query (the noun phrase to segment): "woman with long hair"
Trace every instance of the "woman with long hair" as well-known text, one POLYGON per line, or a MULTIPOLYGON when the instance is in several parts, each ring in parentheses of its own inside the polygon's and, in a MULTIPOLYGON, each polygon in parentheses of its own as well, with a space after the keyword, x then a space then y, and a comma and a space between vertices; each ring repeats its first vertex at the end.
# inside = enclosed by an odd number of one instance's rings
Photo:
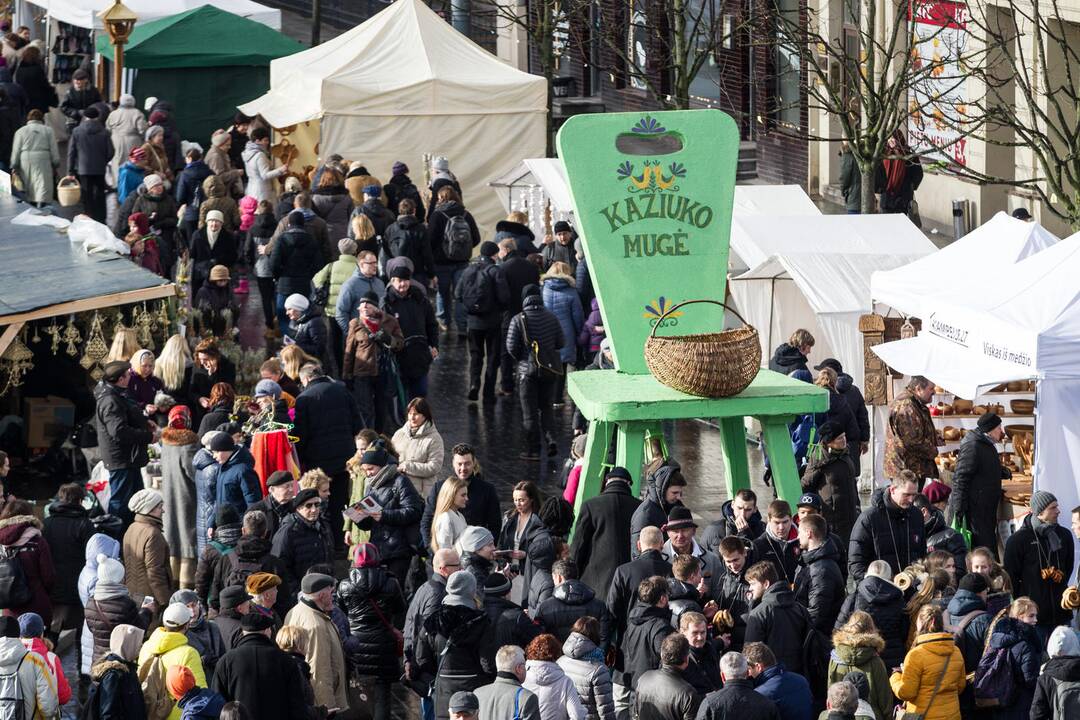
POLYGON ((952 633, 945 631, 941 610, 930 604, 925 604, 918 612, 915 623, 917 635, 899 671, 893 672, 890 678, 890 685, 896 697, 906 703, 905 710, 909 713, 917 713, 927 720, 951 720, 960 716, 959 695, 966 687, 966 673, 962 653, 955 643, 952 633))
POLYGON ((217 429, 220 425, 229 421, 233 413, 235 402, 235 391, 229 383, 219 382, 212 387, 210 392, 208 408, 199 426, 198 434, 201 438, 206 432, 217 429))
POLYGON ((168 338, 154 365, 154 375, 161 380, 165 391, 181 404, 188 404, 190 400, 191 378, 193 367, 193 357, 189 346, 185 338, 179 334, 174 334, 168 338))
POLYGON ((431 529, 430 545, 432 552, 446 548, 452 548, 468 524, 462 512, 468 503, 468 483, 455 476, 452 476, 443 482, 436 500, 436 507, 431 529))
POLYGON ((140 348, 135 329, 125 327, 116 331, 108 354, 103 362, 105 364, 115 361, 129 362, 132 357, 140 348))
POLYGON ((349 226, 348 237, 356 243, 358 253, 367 251, 379 254, 380 249, 378 244, 377 235, 375 228, 369 217, 362 213, 354 213, 349 222, 349 226))
POLYGON ((321 364, 318 359, 306 353, 296 345, 291 345, 281 350, 280 355, 282 366, 286 375, 295 382, 299 384, 299 373, 304 364, 311 363, 321 364))
MULTIPOLYGON (((1011 683, 1015 692, 1011 702, 993 707, 991 713, 993 720, 1025 720, 1029 717, 1041 668, 1042 643, 1036 628, 1039 608, 1033 600, 1027 597, 1020 597, 1011 603, 1006 614, 999 615, 989 626, 985 643, 984 657, 997 655, 1001 651, 1008 653, 1010 666, 1013 672, 1011 683)), ((968 668, 975 673, 976 682, 982 679, 980 669, 968 668)), ((999 698, 999 702, 1005 702, 1005 698, 999 698)), ((981 661, 978 668, 985 667, 981 661)))
POLYGON ((348 228, 349 218, 353 211, 353 202, 345 187, 343 175, 332 167, 324 167, 317 186, 312 191, 311 195, 313 211, 326 222, 328 232, 330 239, 336 239, 344 237, 348 228))
MULTIPOLYGON (((514 600, 524 607, 528 607, 532 578, 536 570, 534 558, 544 558, 553 552, 550 534, 538 514, 542 505, 542 498, 536 485, 530 481, 521 481, 515 485, 512 495, 513 501, 513 509, 507 512, 498 541, 499 550, 508 551, 520 573, 514 579, 514 600), (538 546, 532 548, 534 541, 538 546)), ((550 561, 545 563, 550 570, 550 561)))
POLYGON ((441 473, 445 457, 444 440, 435 425, 430 405, 424 397, 417 397, 410 401, 406 409, 406 422, 393 436, 393 443, 398 452, 398 470, 408 476, 421 493, 426 496, 427 491, 441 473))
POLYGON ((890 687, 888 671, 880 655, 886 644, 869 613, 856 609, 843 625, 833 632, 833 650, 829 657, 828 684, 841 681, 849 673, 855 670, 860 671, 865 675, 870 688, 869 702, 879 720, 888 720, 892 715, 894 700, 890 687))
POLYGON ((887 142, 886 155, 875 173, 876 192, 880 193, 880 211, 884 213, 894 213, 909 214, 914 197, 914 191, 917 190, 923 178, 923 170, 918 156, 914 155, 901 129, 897 129, 893 135, 887 142))

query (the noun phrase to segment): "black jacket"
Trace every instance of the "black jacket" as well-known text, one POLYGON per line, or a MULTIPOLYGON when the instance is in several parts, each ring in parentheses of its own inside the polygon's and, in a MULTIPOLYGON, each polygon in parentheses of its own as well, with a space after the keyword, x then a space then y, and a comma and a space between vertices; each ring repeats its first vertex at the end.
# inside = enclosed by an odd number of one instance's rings
POLYGON ((500 220, 495 227, 496 233, 494 242, 499 243, 504 239, 509 238, 514 240, 516 244, 516 250, 522 257, 526 257, 530 254, 538 252, 538 248, 534 245, 535 235, 531 229, 523 224, 507 220, 500 220))
POLYGON ((853 378, 846 373, 838 373, 836 385, 836 391, 846 403, 855 419, 859 432, 857 437, 848 437, 848 442, 854 445, 861 442, 870 442, 870 426, 867 407, 862 393, 858 386, 854 384, 853 378))
POLYGON ((780 720, 781 716, 779 710, 774 702, 754 690, 753 683, 750 679, 727 680, 723 688, 706 696, 698 711, 697 720, 726 720, 734 718, 741 720, 780 720))
POLYGON ((1054 709, 1058 685, 1063 682, 1080 682, 1080 657, 1074 656, 1057 656, 1049 659, 1043 667, 1041 675, 1037 681, 1030 713, 1030 720, 1061 720, 1055 716, 1054 709))
POLYGON ((783 343, 778 346, 769 362, 768 369, 784 375, 788 375, 795 370, 799 369, 804 370, 809 370, 807 364, 809 359, 800 352, 798 348, 793 347, 787 343, 783 343))
POLYGON ((870 562, 879 558, 889 563, 893 576, 913 562, 926 556, 926 542, 921 513, 914 505, 904 509, 894 504, 888 495, 887 488, 880 488, 872 494, 870 506, 859 516, 852 530, 849 549, 849 572, 857 584, 862 580, 870 562))
POLYGON ((997 450, 992 440, 978 429, 972 429, 967 432, 961 442, 953 477, 953 491, 949 498, 948 517, 950 521, 958 517, 966 519, 973 534, 973 546, 996 546, 998 510, 1002 494, 1002 480, 1010 478, 1012 474, 1003 467, 997 450))
POLYGON ((82 717, 106 719, 145 720, 146 716, 145 702, 135 663, 129 663, 117 655, 110 653, 92 665, 90 677, 95 683, 88 701, 88 707, 82 717))
POLYGON ((571 547, 571 555, 578 567, 581 581, 589 587, 599 589, 603 592, 610 587, 612 579, 618 567, 630 561, 632 555, 625 539, 630 536, 631 520, 641 501, 633 497, 628 483, 618 480, 608 481, 600 495, 586 500, 582 505, 576 521, 574 535, 571 547))
POLYGON ((653 576, 667 577, 671 575, 671 565, 663 557, 660 550, 645 550, 638 558, 617 567, 608 589, 606 605, 613 621, 614 635, 608 639, 618 648, 626 631, 630 614, 638 603, 637 591, 641 581, 653 576))
POLYGON ((668 461, 652 473, 646 479, 646 487, 644 499, 634 512, 631 521, 629 550, 632 558, 638 557, 638 540, 642 529, 649 526, 662 527, 667 521, 667 516, 672 506, 665 501, 666 493, 668 486, 673 474, 682 470, 675 461, 668 461))
POLYGON ((265 514, 267 522, 267 536, 271 538, 273 537, 281 523, 292 511, 291 503, 280 503, 275 502, 272 496, 268 494, 263 500, 256 502, 248 507, 248 511, 259 510, 265 514))
POLYGON ((509 303, 510 295, 505 276, 500 272, 493 259, 482 255, 468 263, 461 280, 454 289, 456 301, 464 304, 463 292, 467 281, 472 282, 480 281, 485 283, 490 296, 488 301, 490 309, 484 314, 475 314, 467 311, 467 330, 479 330, 498 329, 501 325, 503 314, 509 303), (477 273, 482 273, 486 280, 470 277, 477 273))
POLYGON ((399 234, 406 234, 408 238, 406 256, 413 262, 414 274, 419 274, 429 278, 434 276, 435 270, 434 261, 430 245, 428 241, 426 226, 414 215, 399 215, 395 221, 387 227, 383 236, 382 249, 387 259, 395 257, 390 250, 390 239, 399 234))
POLYGON ((336 596, 338 604, 347 615, 350 634, 359 639, 359 651, 350 658, 353 668, 361 675, 372 676, 389 681, 397 681, 401 674, 400 662, 391 650, 395 643, 390 623, 395 615, 406 608, 398 581, 382 567, 351 569, 347 578, 338 585, 336 596))
POLYGON ((432 362, 430 348, 438 348, 438 328, 433 310, 423 291, 412 284, 405 296, 400 295, 394 287, 388 287, 382 309, 397 319, 405 340, 405 346, 397 355, 401 375, 408 379, 419 378, 426 375, 432 362))
MULTIPOLYGON (((377 238, 385 238, 386 228, 395 222, 396 218, 395 214, 385 206, 382 203, 379 199, 366 199, 363 204, 355 208, 353 214, 362 214, 367 216, 373 225, 377 238)), ((352 230, 352 224, 350 220, 349 227, 350 234, 352 230)))
POLYGON ((829 421, 841 427, 849 441, 849 452, 852 452, 853 464, 858 447, 858 442, 849 439, 861 436, 861 430, 848 402, 835 390, 829 390, 829 406, 827 412, 814 414, 814 422, 818 427, 829 421))
POLYGON ((880 193, 880 213, 908 213, 915 190, 920 186, 924 174, 919 157, 913 157, 905 162, 907 166, 905 176, 898 189, 892 192, 887 191, 887 173, 882 162, 876 165, 874 179, 876 192, 880 193))
POLYGON ((538 353, 543 362, 549 366, 561 366, 560 351, 565 343, 562 328, 556 315, 546 309, 540 296, 535 295, 522 300, 522 312, 512 317, 507 334, 505 346, 506 351, 517 364, 517 374, 531 374, 535 368, 535 362, 532 357, 532 342, 539 347, 538 353))
POLYGON ((602 632, 600 648, 607 649, 610 620, 604 603, 598 598, 593 590, 580 580, 568 580, 555 587, 552 596, 541 603, 535 616, 537 621, 542 624, 546 631, 556 636, 560 643, 565 642, 570 633, 575 622, 579 617, 588 616, 596 618, 601 624, 602 632))
POLYGON ((246 634, 239 638, 235 646, 219 660, 211 683, 212 689, 228 701, 236 701, 242 704, 253 718, 264 720, 305 720, 313 715, 312 710, 304 701, 303 679, 296 663, 269 638, 260 634, 246 634))
POLYGON ((104 175, 106 166, 115 154, 110 135, 98 119, 84 119, 73 129, 69 140, 67 157, 69 172, 80 175, 104 175))
POLYGON ((399 205, 401 200, 407 198, 413 199, 416 204, 415 216, 418 220, 425 217, 425 206, 418 190, 407 174, 402 173, 393 176, 383 187, 383 191, 387 198, 387 208, 392 212, 399 215, 399 205))
POLYGON ((929 520, 923 521, 928 553, 938 550, 943 550, 953 555, 956 565, 955 575, 958 582, 966 573, 966 558, 968 549, 963 537, 955 530, 947 525, 942 511, 931 506, 929 520))
MULTIPOLYGON (((537 514, 533 513, 529 518, 518 543, 518 549, 526 554, 522 568, 522 595, 515 599, 523 606, 534 612, 540 602, 532 602, 538 598, 539 587, 534 588, 534 577, 539 573, 545 573, 550 580, 550 571, 555 559, 554 545, 550 533, 537 514)), ((497 536, 497 544, 500 550, 515 549, 515 538, 518 516, 513 510, 506 515, 501 531, 497 536)))
POLYGON ((768 532, 763 532, 753 543, 753 550, 755 561, 769 560, 773 563, 780 582, 789 584, 794 582, 796 571, 798 566, 799 546, 797 539, 779 541, 773 538, 768 532))
POLYGON ((490 681, 496 669, 484 666, 481 659, 491 629, 488 617, 484 611, 457 605, 442 605, 425 621, 416 654, 416 660, 421 678, 428 683, 434 683, 434 699, 437 720, 449 720, 448 705, 453 693, 462 690, 472 691, 490 681))
POLYGON ((746 570, 757 561, 750 548, 742 569, 739 573, 733 573, 724 564, 716 590, 717 595, 714 599, 720 609, 729 611, 735 623, 732 634, 734 644, 738 647, 742 647, 742 640, 745 633, 746 617, 749 611, 749 603, 747 596, 749 585, 745 578, 746 570))
POLYGON ((719 654, 713 642, 708 640, 701 648, 695 648, 691 646, 687 669, 683 671, 683 677, 702 698, 721 687, 722 683, 719 666, 719 654))
POLYGON ((1032 514, 1024 518, 1021 528, 1009 537, 1005 545, 1004 567, 1012 581, 1014 597, 1028 596, 1038 605, 1038 624, 1047 627, 1069 624, 1072 612, 1061 608, 1061 597, 1071 578, 1074 559, 1074 544, 1072 536, 1066 529, 1056 524, 1049 526, 1043 525, 1037 533, 1032 526, 1032 514), (1051 567, 1059 569, 1063 577, 1059 583, 1041 578, 1042 570, 1051 567))
POLYGON ((661 645, 663 641, 672 631, 670 623, 671 613, 669 609, 652 606, 638 605, 630 613, 625 636, 620 643, 620 647, 623 664, 620 672, 618 664, 613 674, 613 681, 626 687, 636 687, 637 681, 643 673, 659 667, 661 645))
POLYGON ((952 626, 954 635, 966 616, 971 616, 956 639, 956 644, 963 654, 966 669, 976 667, 985 649, 986 634, 993 617, 987 610, 986 602, 978 595, 968 590, 958 589, 949 602, 944 617, 947 625, 952 626))
POLYGON ((102 96, 97 88, 89 85, 83 90, 76 90, 73 84, 67 92, 60 106, 61 113, 67 118, 67 126, 69 131, 82 120, 82 111, 96 103, 102 102, 102 96))
POLYGON ((242 617, 235 609, 221 610, 214 618, 214 622, 219 630, 224 649, 226 653, 234 648, 237 642, 242 635, 241 623, 242 617))
POLYGON ((765 532, 765 524, 759 512, 755 512, 751 517, 746 527, 741 531, 737 528, 732 507, 732 501, 728 500, 722 504, 720 518, 705 527, 700 544, 708 551, 719 554, 719 547, 721 542, 725 537, 732 536, 740 537, 749 548, 756 539, 765 532))
MULTIPOLYGON (((285 518, 273 539, 271 553, 283 562, 283 582, 293 589, 299 588, 301 580, 312 565, 333 562, 334 539, 326 522, 310 523, 294 512, 285 518)), ((279 588, 279 597, 283 594, 279 588)))
POLYGON ((822 513, 832 531, 838 534, 846 545, 850 540, 851 532, 858 515, 858 496, 857 481, 851 455, 847 451, 837 454, 830 450, 825 450, 825 455, 809 462, 802 475, 802 487, 804 491, 813 491, 822 497, 822 513))
POLYGON ((312 379, 296 399, 294 418, 294 430, 299 439, 297 446, 299 458, 304 470, 319 468, 331 476, 337 475, 345 470, 345 462, 355 454, 354 436, 363 428, 363 420, 352 394, 343 384, 324 375, 312 379))
POLYGON ((44 66, 40 63, 32 64, 21 62, 16 69, 14 75, 14 80, 23 90, 26 95, 27 103, 27 109, 37 109, 47 115, 50 107, 58 106, 59 101, 55 89, 48 81, 44 66))
POLYGON ((499 649, 506 645, 514 645, 524 648, 537 636, 545 631, 539 622, 532 620, 519 605, 504 597, 485 595, 483 608, 489 620, 488 642, 483 652, 483 663, 490 668, 495 668, 495 657, 499 649))
POLYGON ((200 437, 207 432, 214 430, 221 425, 228 422, 232 415, 233 403, 223 402, 211 406, 201 420, 198 429, 198 433, 200 437))
POLYGON ((540 285, 540 272, 538 267, 516 251, 505 256, 498 264, 500 271, 505 276, 510 296, 507 312, 511 317, 522 311, 521 292, 527 285, 540 285))
POLYGON ((807 608, 814 626, 826 635, 830 635, 845 598, 845 581, 839 567, 839 554, 833 544, 827 541, 821 547, 803 552, 799 559, 800 566, 796 574, 794 590, 795 599, 807 608))
POLYGON ((321 308, 312 302, 306 311, 295 323, 294 341, 305 352, 321 360, 326 357, 328 332, 325 317, 321 308))
POLYGON ((145 629, 149 625, 151 618, 149 611, 140 607, 127 595, 120 595, 101 600, 91 597, 84 608, 87 630, 91 633, 93 642, 93 659, 103 658, 109 652, 111 632, 119 625, 128 624, 145 629))
POLYGON ((639 720, 691 720, 695 717, 702 698, 685 677, 685 672, 677 667, 662 665, 657 669, 647 671, 638 679, 635 699, 636 715, 639 720))
POLYGON ((219 382, 224 382, 236 386, 236 368, 234 363, 225 356, 220 356, 217 370, 211 377, 202 366, 195 366, 191 376, 191 395, 193 399, 210 396, 213 385, 219 382))
MULTIPOLYGON (((493 538, 498 539, 502 528, 502 516, 498 494, 494 486, 482 478, 482 474, 476 473, 468 480, 468 501, 462 513, 468 525, 486 527, 492 534, 493 538)), ((433 484, 426 499, 423 515, 420 524, 420 538, 430 538, 438 494, 441 490, 444 481, 440 480, 433 484)))
POLYGON ((210 269, 215 265, 224 265, 230 268, 234 267, 238 260, 239 243, 237 237, 227 230, 222 228, 213 247, 210 246, 207 234, 209 229, 205 226, 195 231, 192 236, 190 254, 193 271, 197 273, 200 278, 204 280, 208 277, 210 269))
POLYGON ((270 257, 271 272, 277 281, 276 293, 286 296, 295 293, 308 297, 311 292, 312 279, 328 261, 323 250, 311 234, 302 228, 290 227, 274 241, 270 257))
POLYGON ((671 623, 676 630, 679 626, 679 619, 685 612, 702 612, 703 600, 696 587, 676 578, 668 578, 669 594, 669 608, 672 612, 671 623))
POLYGON ((397 472, 397 466, 389 463, 373 478, 368 479, 365 488, 365 497, 370 497, 382 507, 381 518, 378 522, 367 516, 360 522, 361 529, 370 530, 370 541, 378 549, 380 558, 384 561, 416 555, 420 546, 419 525, 423 510, 423 502, 409 478, 404 474, 397 472))
MULTIPOLYGON (((272 553, 271 542, 263 537, 243 536, 237 541, 232 553, 238 562, 247 565, 258 565, 261 571, 278 575, 282 580, 274 609, 283 617, 294 603, 295 595, 300 586, 291 585, 288 571, 281 559, 272 553)), ((209 604, 213 607, 217 607, 217 599, 233 571, 233 561, 226 556, 215 567, 208 591, 208 596, 215 600, 209 604)))
POLYGON ((882 659, 888 669, 899 667, 904 658, 909 628, 909 618, 905 611, 905 601, 903 593, 889 581, 873 576, 867 576, 858 585, 855 592, 847 596, 836 622, 837 629, 844 624, 854 611, 859 610, 866 612, 872 617, 880 635, 885 642, 885 647, 881 654, 882 659))
POLYGON ((794 594, 782 580, 769 586, 758 604, 748 613, 745 642, 765 642, 773 652, 777 660, 792 672, 803 674, 803 645, 809 629, 813 624, 807 609, 797 603, 794 594))
POLYGON ((129 399, 121 387, 102 381, 95 386, 94 395, 96 402, 95 419, 100 455, 106 469, 140 468, 146 465, 148 460, 147 446, 153 439, 153 434, 149 429, 144 415, 140 411, 136 403, 129 399))
POLYGON ((87 511, 79 505, 70 505, 56 501, 49 506, 49 515, 44 519, 42 532, 49 547, 55 573, 55 577, 50 597, 54 604, 81 605, 77 587, 78 577, 86 562, 85 551, 88 540, 96 531, 87 511))
POLYGON ((428 581, 419 587, 414 594, 409 604, 403 629, 405 658, 410 661, 414 660, 416 647, 423 632, 424 622, 440 607, 442 600, 446 593, 446 579, 440 575, 433 573, 428 581))
POLYGON ((459 203, 453 201, 446 203, 441 203, 434 206, 428 220, 428 239, 435 265, 457 265, 458 263, 447 258, 443 250, 444 233, 449 218, 464 215, 470 229, 472 237, 472 247, 479 245, 481 236, 473 216, 459 203))

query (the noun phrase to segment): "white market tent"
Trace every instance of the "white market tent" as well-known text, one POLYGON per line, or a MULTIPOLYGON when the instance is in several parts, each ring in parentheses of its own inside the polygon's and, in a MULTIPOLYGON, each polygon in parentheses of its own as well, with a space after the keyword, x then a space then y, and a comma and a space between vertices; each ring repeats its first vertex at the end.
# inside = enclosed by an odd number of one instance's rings
POLYGON ((523 160, 513 169, 492 181, 488 184, 495 188, 504 209, 509 213, 513 203, 513 192, 516 188, 535 186, 541 188, 549 201, 553 211, 573 214, 573 205, 570 195, 565 167, 560 158, 530 158, 523 160))
MULTIPOLYGON (((113 0, 35 0, 31 3, 47 12, 52 19, 80 27, 97 30, 103 29, 100 13, 113 5, 113 0)), ((178 14, 208 4, 207 0, 125 0, 124 4, 138 16, 138 22, 142 23, 178 14)), ((213 5, 217 8, 258 22, 277 30, 281 28, 281 11, 247 0, 214 0, 213 5)))
POLYGON ((465 203, 481 225, 492 226, 502 215, 497 194, 485 183, 515 167, 522 159, 544 155, 546 147, 547 84, 544 78, 517 70, 476 45, 431 10, 422 0, 398 0, 359 26, 312 49, 271 62, 269 93, 240 107, 246 114, 261 114, 275 129, 320 119, 319 153, 324 157, 336 153, 351 159, 361 159, 378 178, 389 179, 391 164, 400 159, 413 168, 413 180, 422 183, 423 153, 445 156, 461 182, 465 203))

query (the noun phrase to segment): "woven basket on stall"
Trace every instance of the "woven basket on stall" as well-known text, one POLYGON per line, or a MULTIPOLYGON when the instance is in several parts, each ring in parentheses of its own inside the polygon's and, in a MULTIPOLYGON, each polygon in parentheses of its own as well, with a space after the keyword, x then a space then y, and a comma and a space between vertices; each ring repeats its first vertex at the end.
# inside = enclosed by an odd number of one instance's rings
POLYGON ((645 344, 644 353, 647 366, 655 378, 664 385, 688 394, 703 397, 719 398, 737 395, 749 385, 760 370, 761 350, 758 332, 736 312, 724 303, 712 300, 689 300, 675 305, 668 309, 655 324, 645 344), (729 310, 743 323, 743 327, 719 332, 670 337, 657 337, 656 331, 664 319, 683 306, 697 303, 711 303, 729 310))

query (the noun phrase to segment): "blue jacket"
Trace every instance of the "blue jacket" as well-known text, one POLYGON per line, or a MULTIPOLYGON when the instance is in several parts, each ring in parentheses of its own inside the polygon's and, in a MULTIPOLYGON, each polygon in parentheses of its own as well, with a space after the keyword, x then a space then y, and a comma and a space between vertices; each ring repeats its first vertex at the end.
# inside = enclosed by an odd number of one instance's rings
POLYGON ((117 190, 117 202, 122 204, 129 194, 134 193, 142 183, 146 173, 144 169, 136 165, 130 161, 127 161, 120 166, 118 173, 117 190))
MULTIPOLYGON (((254 468, 254 458, 248 450, 239 447, 233 454, 219 469, 217 477, 216 498, 215 506, 219 508, 225 504, 232 505, 242 518, 249 506, 262 500, 261 484, 254 468)), ((208 526, 215 527, 216 517, 210 517, 208 526)))
POLYGON ((201 447, 196 453, 193 459, 194 477, 196 500, 196 513, 195 517, 198 554, 201 558, 207 541, 206 531, 215 514, 215 508, 218 474, 220 469, 209 450, 201 447))
POLYGON ((177 704, 182 711, 181 720, 218 720, 225 703, 224 697, 209 689, 195 687, 182 697, 177 704))
POLYGON ((339 291, 335 314, 335 318, 343 333, 347 334, 349 321, 358 317, 358 307, 360 299, 369 291, 374 292, 378 297, 381 305, 386 295, 386 284, 377 276, 365 277, 358 268, 353 275, 343 283, 339 291))
POLYGON ((584 323, 584 315, 580 297, 574 288, 572 279, 559 276, 549 276, 542 284, 542 295, 544 306, 557 317, 563 332, 564 342, 560 353, 562 362, 567 363, 574 362, 576 358, 577 337, 584 323))
POLYGON ((808 681, 801 675, 784 669, 780 662, 763 671, 755 680, 755 691, 771 700, 777 705, 784 720, 813 720, 813 700, 808 681))
POLYGON ((187 205, 184 211, 183 220, 191 222, 196 221, 199 215, 199 209, 195 204, 196 192, 200 191, 203 181, 215 173, 201 159, 187 165, 177 178, 176 189, 176 195, 177 207, 187 205))

